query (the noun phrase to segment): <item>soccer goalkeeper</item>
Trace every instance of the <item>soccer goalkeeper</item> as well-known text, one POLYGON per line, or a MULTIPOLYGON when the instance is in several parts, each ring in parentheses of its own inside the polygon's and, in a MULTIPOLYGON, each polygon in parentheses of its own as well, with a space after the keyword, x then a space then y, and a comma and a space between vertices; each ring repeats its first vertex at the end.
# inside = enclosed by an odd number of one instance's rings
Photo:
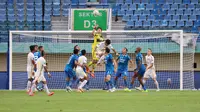
POLYGON ((92 34, 93 34, 94 41, 92 45, 92 60, 88 65, 89 67, 92 66, 92 69, 91 74, 94 74, 94 71, 96 67, 96 63, 97 63, 99 59, 97 58, 95 50, 96 47, 99 43, 104 41, 104 39, 102 35, 102 28, 100 27, 97 26, 99 25, 96 25, 93 30, 92 34))

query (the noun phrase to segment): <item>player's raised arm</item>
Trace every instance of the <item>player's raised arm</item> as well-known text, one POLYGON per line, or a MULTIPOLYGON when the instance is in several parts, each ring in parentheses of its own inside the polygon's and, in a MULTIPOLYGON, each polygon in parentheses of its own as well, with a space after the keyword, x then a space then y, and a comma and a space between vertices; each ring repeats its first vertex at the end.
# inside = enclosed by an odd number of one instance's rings
POLYGON ((98 26, 99 25, 95 25, 93 28, 92 35, 95 36, 96 29, 98 26))

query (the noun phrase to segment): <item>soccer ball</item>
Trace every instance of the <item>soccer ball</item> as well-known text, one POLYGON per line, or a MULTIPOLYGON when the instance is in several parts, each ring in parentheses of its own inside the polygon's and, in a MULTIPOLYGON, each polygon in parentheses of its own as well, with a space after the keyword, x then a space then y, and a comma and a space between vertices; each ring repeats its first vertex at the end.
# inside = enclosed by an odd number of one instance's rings
POLYGON ((93 12, 94 17, 95 16, 99 16, 100 14, 100 13, 96 8, 93 12))
POLYGON ((167 84, 171 85, 171 78, 168 78, 167 80, 167 84))
POLYGON ((36 89, 39 91, 43 91, 44 87, 43 86, 43 82, 42 84, 41 82, 37 84, 36 89))

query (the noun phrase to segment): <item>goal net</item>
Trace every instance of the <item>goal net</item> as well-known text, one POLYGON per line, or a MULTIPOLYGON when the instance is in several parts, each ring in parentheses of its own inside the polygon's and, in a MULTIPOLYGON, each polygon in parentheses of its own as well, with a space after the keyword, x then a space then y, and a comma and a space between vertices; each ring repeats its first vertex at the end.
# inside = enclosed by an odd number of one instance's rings
MULTIPOLYGON (((135 63, 135 52, 136 47, 141 47, 143 56, 144 57, 146 56, 148 48, 152 48, 154 59, 155 57, 155 63, 157 78, 161 89, 194 89, 194 72, 193 67, 196 38, 199 36, 195 34, 186 34, 181 30, 136 30, 132 31, 103 31, 102 35, 106 39, 110 39, 112 45, 117 52, 121 54, 122 48, 126 47, 128 50, 128 54, 135 63)), ((54 89, 65 89, 65 74, 64 69, 67 62, 69 58, 73 51, 73 47, 76 45, 79 45, 81 49, 85 49, 87 52, 88 63, 92 60, 91 49, 93 40, 92 31, 10 31, 9 52, 9 70, 10 79, 9 77, 10 87, 9 85, 10 90, 17 89, 26 89, 27 77, 26 67, 27 65, 27 55, 30 51, 28 46, 33 45, 43 46, 46 53, 47 53, 46 58, 48 64, 48 68, 51 74, 52 74, 52 78, 46 77, 48 84, 49 88, 54 89)), ((104 79, 105 69, 105 65, 96 67, 95 72, 95 78, 90 78, 90 88, 95 89, 100 89, 105 86, 104 79)), ((128 76, 128 82, 130 83, 133 72, 135 68, 135 64, 132 67, 129 63, 128 76)), ((146 85, 148 89, 155 89, 155 86, 152 80, 148 80, 145 85, 146 85)), ((122 79, 119 79, 117 86, 122 89, 124 85, 122 79)), ((139 85, 138 81, 135 81, 134 87, 139 85)), ((112 80, 115 76, 115 74, 112 74, 112 80)), ((76 83, 72 84, 75 89, 76 83)))

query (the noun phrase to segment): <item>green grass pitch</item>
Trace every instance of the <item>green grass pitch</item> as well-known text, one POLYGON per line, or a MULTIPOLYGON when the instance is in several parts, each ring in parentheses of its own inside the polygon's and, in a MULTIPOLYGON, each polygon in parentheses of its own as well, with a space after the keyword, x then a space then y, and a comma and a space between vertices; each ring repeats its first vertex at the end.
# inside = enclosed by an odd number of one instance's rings
POLYGON ((32 97, 28 96, 24 91, 0 91, 0 112, 200 112, 200 91, 159 91, 161 92, 149 91, 148 93, 144 93, 137 91, 128 92, 121 91, 117 91, 113 93, 108 93, 105 91, 98 91, 91 91, 83 93, 71 92, 73 93, 67 93, 64 91, 55 91, 54 96, 49 97, 43 92, 38 92, 32 97))

